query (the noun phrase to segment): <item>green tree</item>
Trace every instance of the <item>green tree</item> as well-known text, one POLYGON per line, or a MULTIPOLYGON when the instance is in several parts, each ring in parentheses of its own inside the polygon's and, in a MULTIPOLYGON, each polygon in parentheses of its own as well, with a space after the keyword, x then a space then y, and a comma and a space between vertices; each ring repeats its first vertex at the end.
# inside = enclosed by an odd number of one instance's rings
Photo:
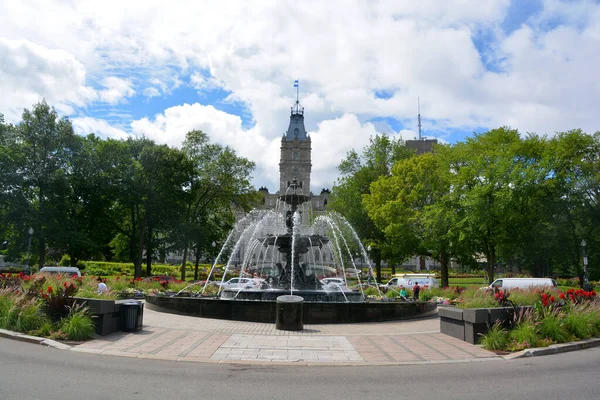
POLYGON ((453 252, 452 239, 453 211, 447 198, 450 187, 446 165, 440 165, 440 156, 429 153, 398 161, 393 167, 389 176, 382 176, 371 185, 371 193, 364 196, 364 203, 370 217, 384 234, 390 245, 404 258, 414 255, 434 257, 440 262, 442 286, 448 286, 448 266, 453 252))
POLYGON ((511 256, 519 245, 523 245, 524 240, 536 225, 541 215, 537 210, 539 203, 537 190, 549 172, 539 165, 539 147, 531 144, 539 139, 533 137, 525 141, 520 138, 518 131, 504 127, 468 138, 465 142, 456 144, 448 153, 448 162, 451 175, 451 199, 456 217, 456 227, 460 246, 471 249, 471 254, 483 254, 487 261, 487 274, 490 281, 494 280, 494 269, 499 255, 511 256))
MULTIPOLYGON (((545 155, 551 171, 549 183, 552 194, 552 202, 548 202, 548 215, 551 220, 553 256, 555 267, 561 274, 576 273, 583 285, 583 276, 581 246, 581 240, 586 239, 590 251, 594 254, 594 250, 600 245, 599 237, 600 209, 599 205, 600 193, 600 132, 589 136, 578 129, 566 132, 559 133, 549 141, 545 155)), ((593 272, 594 263, 590 264, 593 272)))
POLYGON ((187 175, 186 191, 183 197, 185 205, 184 219, 179 230, 179 242, 183 250, 183 259, 181 269, 182 281, 185 277, 186 263, 190 247, 195 250, 196 258, 195 279, 198 279, 198 261, 201 253, 212 251, 212 241, 218 242, 224 233, 231 228, 234 220, 233 210, 247 211, 258 202, 258 195, 250 183, 250 175, 256 165, 245 158, 238 156, 232 148, 210 143, 209 137, 203 131, 195 130, 187 133, 183 146, 183 150, 191 165, 187 175))
POLYGON ((69 167, 67 159, 74 139, 74 132, 69 119, 59 118, 55 110, 48 106, 46 101, 34 105, 31 111, 25 110, 22 117, 22 122, 16 126, 15 135, 18 146, 19 162, 18 172, 20 176, 19 189, 23 195, 27 209, 20 217, 24 224, 22 230, 26 231, 25 225, 31 225, 34 229, 34 236, 37 241, 39 265, 43 266, 46 260, 46 250, 55 238, 53 228, 60 224, 62 217, 57 202, 65 193, 65 172, 69 167))
POLYGON ((382 254, 392 259, 395 253, 393 248, 387 244, 384 234, 375 224, 368 214, 363 204, 363 195, 370 194, 370 185, 381 176, 387 176, 396 161, 409 157, 415 153, 411 150, 406 148, 401 139, 395 140, 385 135, 378 135, 370 139, 370 144, 363 150, 362 157, 354 150, 349 152, 346 158, 340 163, 339 170, 342 175, 335 184, 330 197, 329 208, 343 215, 354 228, 365 244, 371 246, 372 252, 371 256, 375 259, 377 280, 381 282, 381 264, 382 254))

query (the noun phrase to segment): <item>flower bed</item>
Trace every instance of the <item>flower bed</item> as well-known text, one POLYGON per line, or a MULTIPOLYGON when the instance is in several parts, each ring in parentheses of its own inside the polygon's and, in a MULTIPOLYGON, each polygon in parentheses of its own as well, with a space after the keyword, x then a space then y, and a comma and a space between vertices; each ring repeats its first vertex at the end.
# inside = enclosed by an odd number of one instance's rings
MULTIPOLYGON (((89 277, 83 277, 60 275, 40 275, 32 276, 20 274, 0 274, 0 328, 55 339, 83 340, 91 337, 94 332, 100 335, 105 335, 122 329, 122 304, 128 300, 118 300, 115 291, 103 293, 98 291, 96 279, 89 277), (95 298, 88 298, 85 293, 91 293, 95 298)), ((161 286, 159 281, 156 285, 161 286)))
POLYGON ((579 289, 570 289, 565 292, 555 289, 545 290, 534 289, 530 290, 496 291, 477 291, 470 297, 462 297, 458 304, 464 308, 452 307, 440 307, 439 311, 441 332, 473 344, 479 343, 489 350, 500 351, 517 351, 532 347, 543 347, 554 344, 600 336, 600 303, 595 291, 586 291, 579 289))

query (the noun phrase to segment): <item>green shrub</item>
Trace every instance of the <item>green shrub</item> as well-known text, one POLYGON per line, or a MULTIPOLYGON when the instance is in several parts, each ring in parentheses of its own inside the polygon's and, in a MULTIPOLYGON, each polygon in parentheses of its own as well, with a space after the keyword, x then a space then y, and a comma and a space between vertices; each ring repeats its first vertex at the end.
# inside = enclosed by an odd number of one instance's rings
POLYGON ((5 289, 0 291, 0 329, 11 329, 15 322, 18 316, 18 309, 16 306, 16 300, 11 290, 5 289))
POLYGON ((567 314, 564 319, 564 326, 567 331, 576 338, 581 339, 587 339, 591 337, 594 331, 593 318, 583 307, 573 307, 570 313, 567 314))
POLYGON ((48 317, 39 310, 36 300, 32 299, 23 302, 20 306, 19 312, 13 327, 12 329, 19 332, 28 333, 38 329, 48 321, 48 317))
POLYGON ((71 307, 68 315, 61 320, 60 327, 60 331, 64 333, 68 339, 75 340, 85 340, 91 338, 95 331, 95 327, 91 317, 88 312, 88 308, 76 305, 71 307))
POLYGON ((399 291, 390 288, 385 294, 385 297, 389 299, 394 299, 399 297, 399 291))
POLYGON ((474 288, 464 290, 459 297, 460 301, 457 305, 458 308, 491 308, 498 307, 499 303, 489 291, 485 290, 481 290, 474 288))
POLYGON ((529 306, 534 304, 539 300, 540 296, 538 292, 530 290, 514 289, 510 291, 510 299, 514 305, 519 306, 529 306))
POLYGON ((508 346, 509 350, 516 351, 536 346, 538 342, 536 327, 533 322, 529 321, 523 321, 514 328, 509 332, 509 338, 511 342, 508 346))
POLYGON ((69 255, 68 254, 64 254, 58 264, 60 266, 71 266, 71 260, 69 255))
POLYGON ((488 350, 495 351, 503 350, 506 348, 508 341, 508 331, 502 327, 501 323, 496 323, 486 334, 482 335, 479 342, 484 348, 488 350))
POLYGON ((56 330, 53 324, 48 320, 47 320, 37 329, 33 330, 28 333, 31 335, 41 337, 50 337, 51 333, 55 330, 56 330))
POLYGON ((380 293, 376 287, 372 286, 368 287, 369 288, 364 289, 364 295, 367 296, 379 296, 380 294, 380 293))
POLYGON ((563 322, 563 317, 560 315, 549 313, 543 318, 539 321, 538 327, 538 331, 541 336, 548 338, 557 343, 563 343, 569 341, 569 332, 565 328, 563 322))

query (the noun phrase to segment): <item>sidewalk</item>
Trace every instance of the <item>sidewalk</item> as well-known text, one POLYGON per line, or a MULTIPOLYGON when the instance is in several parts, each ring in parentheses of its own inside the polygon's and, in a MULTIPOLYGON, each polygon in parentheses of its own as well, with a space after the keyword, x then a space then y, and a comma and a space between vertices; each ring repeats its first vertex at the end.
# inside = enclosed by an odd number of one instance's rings
POLYGON ((498 360, 503 358, 476 346, 440 333, 438 318, 376 323, 305 325, 302 331, 281 331, 275 329, 275 324, 221 320, 192 317, 157 312, 146 308, 144 312, 144 327, 140 333, 118 333, 103 337, 72 347, 72 351, 131 357, 184 361, 244 363, 278 363, 300 365, 322 364, 351 365, 381 365, 464 362, 498 360))

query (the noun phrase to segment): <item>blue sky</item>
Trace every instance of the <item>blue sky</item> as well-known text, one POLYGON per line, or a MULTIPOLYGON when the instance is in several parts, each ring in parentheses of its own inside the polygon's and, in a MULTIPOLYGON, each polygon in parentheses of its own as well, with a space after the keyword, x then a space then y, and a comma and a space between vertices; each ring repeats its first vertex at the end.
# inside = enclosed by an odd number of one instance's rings
POLYGON ((77 133, 119 138, 141 135, 178 147, 189 129, 203 129, 214 141, 229 146, 258 165, 252 179, 255 185, 277 189, 280 139, 289 121, 289 110, 295 100, 294 79, 300 79, 300 101, 305 108, 306 126, 313 142, 312 190, 334 185, 338 165, 350 149, 360 150, 378 132, 413 140, 417 134, 417 101, 420 97, 423 135, 452 144, 478 132, 505 125, 527 132, 549 135, 576 127, 591 133, 599 129, 597 72, 600 68, 600 3, 595 0, 568 1, 560 0, 462 0, 406 2, 387 0, 376 2, 312 1, 248 2, 233 0, 200 5, 192 1, 181 1, 176 8, 160 0, 131 0, 125 9, 120 1, 108 0, 99 5, 92 2, 27 1, 5 0, 0 7, 0 79, 5 94, 0 100, 0 110, 8 121, 18 122, 22 111, 43 98, 72 120, 77 133), (21 23, 35 17, 36 24, 21 23))

